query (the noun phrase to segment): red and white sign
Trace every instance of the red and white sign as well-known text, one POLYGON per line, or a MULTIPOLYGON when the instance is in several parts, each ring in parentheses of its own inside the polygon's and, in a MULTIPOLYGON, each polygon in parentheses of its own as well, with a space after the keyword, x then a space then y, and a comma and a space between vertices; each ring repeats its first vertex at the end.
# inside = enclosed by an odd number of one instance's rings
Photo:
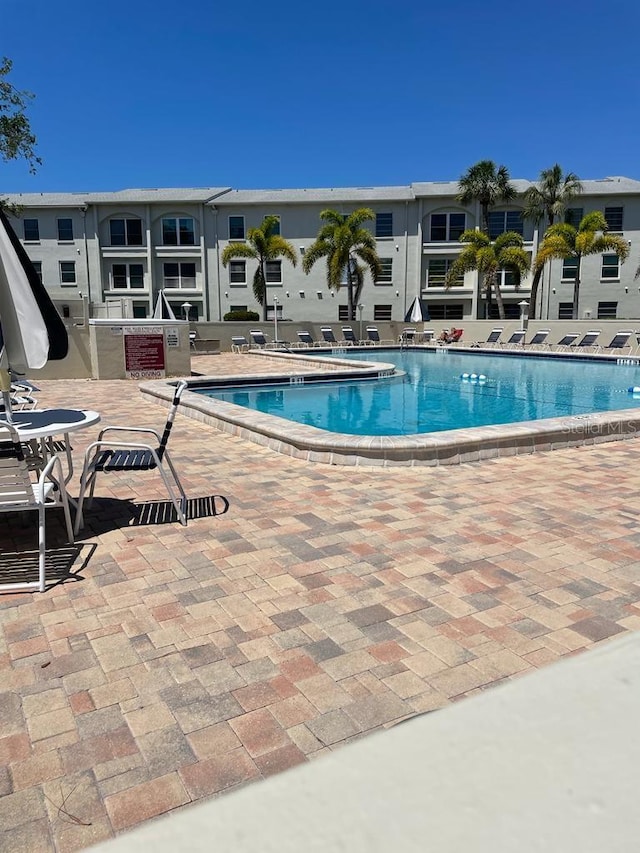
POLYGON ((133 326, 123 328, 125 367, 127 378, 136 379, 157 379, 165 377, 165 361, 164 338, 162 327, 137 327, 133 326))

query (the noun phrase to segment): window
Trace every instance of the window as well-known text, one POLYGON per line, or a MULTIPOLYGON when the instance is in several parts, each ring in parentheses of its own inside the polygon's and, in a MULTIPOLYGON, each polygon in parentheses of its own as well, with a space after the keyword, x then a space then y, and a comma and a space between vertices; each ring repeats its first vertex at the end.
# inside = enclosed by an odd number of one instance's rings
POLYGON ((238 260, 229 262, 229 280, 230 284, 246 284, 246 261, 242 260, 238 260))
POLYGON ((59 263, 60 273, 60 282, 63 284, 76 284, 76 278, 75 261, 62 261, 59 263))
POLYGON ((195 245, 195 233, 194 220, 191 218, 166 218, 162 220, 162 233, 163 245, 195 245))
POLYGON ((338 305, 338 320, 345 322, 349 321, 348 309, 348 305, 338 305))
MULTIPOLYGON (((446 275, 454 259, 441 258, 430 258, 428 262, 426 287, 444 287, 446 275)), ((452 286, 462 286, 464 282, 464 276, 460 275, 453 281, 452 286)))
POLYGON ((605 207, 604 214, 607 224, 609 232, 623 232, 623 207, 619 206, 614 207, 605 207))
POLYGON ((244 216, 237 215, 235 216, 229 216, 229 240, 233 241, 245 239, 245 223, 244 216))
POLYGON ((381 271, 380 275, 375 283, 377 285, 392 285, 392 276, 393 258, 384 258, 380 258, 381 271))
POLYGON ((113 264, 112 268, 111 285, 113 289, 142 289, 144 286, 144 273, 142 264, 113 264))
POLYGON ((463 319, 463 306, 460 302, 459 304, 435 303, 429 302, 429 313, 432 320, 458 320, 463 319))
POLYGON ((496 239, 501 234, 509 231, 523 235, 523 221, 521 211, 513 210, 515 211, 491 211, 488 215, 489 235, 492 240, 496 239))
POLYGON ((279 259, 275 261, 267 261, 265 265, 265 276, 267 284, 282 284, 282 263, 279 259))
POLYGON ((617 315, 617 302, 599 302, 598 305, 597 315, 598 319, 616 319, 617 315))
POLYGON ((570 225, 577 229, 584 215, 584 208, 568 208, 565 213, 565 223, 570 225))
POLYGON ((280 235, 281 233, 281 222, 280 215, 274 214, 272 214, 275 218, 277 221, 274 225, 272 233, 275 235, 280 235))
POLYGON ((577 257, 571 257, 563 259, 562 276, 562 281, 575 281, 576 272, 578 263, 577 257))
POLYGON ((434 242, 454 241, 458 241, 466 226, 466 213, 440 213, 431 215, 430 232, 430 240, 434 242))
POLYGON ((34 268, 38 276, 41 283, 43 283, 42 270, 42 262, 40 261, 32 261, 32 265, 34 268))
POLYGON ((24 240, 28 242, 35 242, 39 241, 39 223, 38 219, 31 218, 23 220, 24 236, 24 240))
POLYGON ((164 282, 164 287, 168 289, 196 289, 196 270, 195 263, 191 262, 168 262, 163 264, 164 282))
POLYGON ((502 288, 507 287, 515 287, 519 282, 514 272, 510 270, 501 269, 497 271, 496 280, 497 284, 502 288))
MULTIPOLYGON (((267 305, 267 320, 274 320, 274 305, 267 305)), ((278 320, 282 319, 283 315, 283 307, 281 304, 277 304, 277 318, 278 320)))
MULTIPOLYGON (((520 309, 518 303, 513 303, 505 302, 504 305, 505 315, 505 319, 510 320, 515 320, 520 318, 520 309)), ((487 319, 496 320, 500 320, 498 306, 496 302, 492 301, 489 306, 488 316, 487 319)))
POLYGON ((390 321, 392 318, 392 305, 379 305, 375 304, 374 307, 374 321, 390 321))
POLYGON ((375 236, 378 238, 385 238, 393 236, 393 214, 390 212, 386 213, 377 213, 376 216, 375 236))
POLYGON ((602 256, 602 262, 601 279, 619 279, 620 275, 619 262, 619 257, 615 254, 606 254, 602 256))
POLYGON ((146 319, 148 315, 148 304, 141 302, 136 302, 134 301, 132 305, 133 318, 140 319, 146 319))
POLYGON ((142 229, 142 221, 139 219, 112 219, 109 224, 110 228, 110 242, 111 246, 143 246, 142 229))
POLYGON ((558 319, 561 320, 573 319, 573 302, 561 302, 558 306, 558 319))
POLYGON ((58 241, 63 242, 71 242, 74 240, 73 231, 73 223, 71 218, 58 218, 57 222, 58 236, 58 241))

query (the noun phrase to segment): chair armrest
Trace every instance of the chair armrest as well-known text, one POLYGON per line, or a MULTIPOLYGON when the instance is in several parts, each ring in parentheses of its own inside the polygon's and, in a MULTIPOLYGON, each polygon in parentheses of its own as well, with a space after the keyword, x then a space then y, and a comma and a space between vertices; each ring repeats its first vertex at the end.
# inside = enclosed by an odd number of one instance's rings
POLYGON ((158 432, 150 428, 129 427, 109 426, 100 431, 97 441, 101 441, 104 435, 108 432, 116 432, 139 433, 154 435, 158 442, 160 442, 161 438, 158 432))

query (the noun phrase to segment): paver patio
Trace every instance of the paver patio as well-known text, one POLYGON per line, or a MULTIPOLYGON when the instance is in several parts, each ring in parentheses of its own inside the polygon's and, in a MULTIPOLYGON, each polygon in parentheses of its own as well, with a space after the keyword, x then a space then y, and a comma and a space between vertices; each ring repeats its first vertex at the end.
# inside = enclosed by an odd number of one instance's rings
MULTIPOLYGON (((445 468, 343 468, 303 462, 215 430, 178 414, 169 446, 190 499, 224 495, 230 503, 227 513, 193 518, 187 527, 138 519, 136 505, 166 499, 158 474, 101 477, 76 548, 66 545, 62 525, 54 514, 47 524, 55 575, 71 566, 71 576, 46 592, 0 596, 0 849, 10 851, 75 851, 177 807, 269 776, 416 713, 433 710, 640 625, 640 441, 634 440, 445 468)), ((105 423, 161 426, 166 412, 138 392, 135 382, 42 381, 40 404, 95 407, 105 423)), ((36 522, 0 519, 0 570, 16 551, 35 546, 36 522)), ((194 357, 192 367, 200 373, 235 371, 249 355, 194 357)), ((73 437, 78 468, 82 450, 98 433, 95 427, 73 437)))

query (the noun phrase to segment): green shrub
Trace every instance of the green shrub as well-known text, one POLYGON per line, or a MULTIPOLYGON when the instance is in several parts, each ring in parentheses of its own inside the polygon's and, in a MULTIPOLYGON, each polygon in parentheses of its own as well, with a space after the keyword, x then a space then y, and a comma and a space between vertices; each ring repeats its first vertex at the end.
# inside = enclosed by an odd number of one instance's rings
POLYGON ((258 313, 254 311, 248 311, 237 310, 235 311, 231 311, 226 313, 223 318, 224 321, 257 321, 260 319, 258 313))

